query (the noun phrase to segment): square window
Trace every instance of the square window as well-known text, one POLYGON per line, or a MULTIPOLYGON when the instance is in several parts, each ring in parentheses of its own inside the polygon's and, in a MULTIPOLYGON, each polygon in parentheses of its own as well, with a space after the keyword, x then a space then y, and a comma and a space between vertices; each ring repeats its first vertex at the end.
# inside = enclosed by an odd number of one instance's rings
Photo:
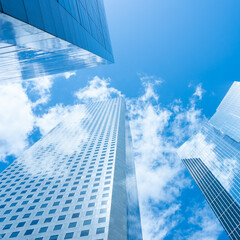
POLYGON ((101 234, 105 232, 105 228, 103 227, 101 228, 97 228, 96 234, 101 234))
POLYGON ((16 232, 13 232, 10 236, 10 238, 14 238, 18 236, 19 232, 20 231, 16 232))
POLYGON ((56 209, 51 209, 49 212, 49 214, 54 214, 56 211, 56 209))
POLYGON ((18 223, 17 227, 23 227, 24 226, 26 222, 22 222, 18 223))
POLYGON ((91 224, 91 220, 89 219, 90 220, 86 220, 83 222, 83 226, 88 225, 89 225, 91 224))
POLYGON ((93 215, 93 211, 87 211, 86 213, 86 217, 87 216, 93 215))
POLYGON ((78 213, 74 213, 73 215, 72 213, 72 218, 78 218, 80 214, 78 213))
POLYGON ((48 223, 52 221, 52 217, 50 218, 46 218, 44 222, 44 223, 48 223))
POLYGON ((95 203, 90 203, 89 202, 88 207, 94 207, 95 205, 95 203))
POLYGON ((101 223, 106 222, 106 217, 103 217, 98 219, 98 223, 101 223))
POLYGON ((77 205, 76 204, 75 209, 81 209, 82 207, 82 205, 77 205))
POLYGON ((12 225, 13 224, 8 224, 4 226, 3 230, 10 229, 12 225))
POLYGON ((25 218, 29 218, 31 214, 29 213, 27 214, 26 214, 22 217, 25 218))
POLYGON ((96 199, 97 196, 95 195, 93 196, 92 197, 91 195, 90 200, 92 200, 96 199))
POLYGON ((81 231, 80 237, 87 236, 89 235, 89 230, 85 230, 81 231))
POLYGON ((65 220, 66 216, 67 215, 62 215, 58 217, 58 221, 65 220))
POLYGON ((105 209, 100 209, 100 213, 106 213, 107 212, 107 208, 103 208, 105 209))
POLYGON ((58 224, 60 225, 55 225, 54 230, 60 230, 62 228, 62 224, 58 224))
MULTIPOLYGON (((12 216, 10 220, 16 220, 18 216, 16 215, 14 216, 12 216)), ((1 219, 0 217, 0 222, 2 222, 1 219)), ((1 218, 4 219, 6 218, 1 218)))
POLYGON ((101 205, 107 205, 107 201, 103 201, 102 200, 101 205))
POLYGON ((42 227, 41 229, 40 227, 39 233, 42 233, 47 231, 48 227, 42 227))
POLYGON ((57 240, 58 239, 58 235, 54 235, 50 236, 49 240, 57 240))
POLYGON ((31 235, 34 229, 30 229, 26 230, 26 231, 24 235, 31 235))
POLYGON ((65 238, 63 239, 72 239, 74 234, 72 231, 71 233, 67 233, 65 234, 65 238))
POLYGON ((33 220, 30 225, 36 225, 39 221, 40 220, 33 220))
POLYGON ((41 216, 43 213, 43 211, 39 211, 41 212, 37 212, 36 216, 41 216))
POLYGON ((62 210, 62 212, 68 211, 69 209, 69 207, 64 207, 62 210))
POLYGON ((76 227, 77 222, 73 222, 69 223, 69 224, 68 228, 72 228, 76 227))

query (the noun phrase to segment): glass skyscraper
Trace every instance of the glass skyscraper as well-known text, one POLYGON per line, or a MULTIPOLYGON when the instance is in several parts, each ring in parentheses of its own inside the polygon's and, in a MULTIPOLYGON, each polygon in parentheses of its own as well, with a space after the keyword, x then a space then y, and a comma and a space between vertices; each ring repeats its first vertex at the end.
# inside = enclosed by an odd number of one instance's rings
POLYGON ((9 80, 19 78, 28 79, 69 71, 85 67, 89 67, 113 62, 113 57, 104 8, 103 0, 6 0, 0 0, 0 72, 1 80, 9 80))
POLYGON ((135 167, 131 151, 131 136, 123 97, 110 100, 77 106, 66 118, 44 137, 27 150, 6 169, 0 174, 0 239, 60 240, 64 239, 123 240, 141 240, 142 236, 135 171, 135 167))
POLYGON ((220 222, 230 238, 235 240, 240 239, 240 141, 240 83, 235 81, 222 101, 216 112, 213 116, 202 128, 196 135, 191 138, 179 148, 178 153, 181 158, 211 207, 220 222))

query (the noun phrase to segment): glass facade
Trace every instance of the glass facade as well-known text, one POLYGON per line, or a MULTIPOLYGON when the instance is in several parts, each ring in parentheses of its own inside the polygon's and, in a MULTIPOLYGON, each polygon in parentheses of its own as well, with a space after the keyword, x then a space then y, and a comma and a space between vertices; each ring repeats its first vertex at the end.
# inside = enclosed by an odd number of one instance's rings
POLYGON ((240 94, 239 82, 234 82, 234 83, 227 94, 224 98, 213 117, 202 128, 196 135, 191 138, 179 148, 178 153, 204 195, 215 214, 231 239, 240 239, 240 155, 240 144, 238 139, 240 138, 239 129, 235 130, 240 124, 239 112, 240 94))
POLYGON ((6 80, 15 79, 20 76, 24 79, 29 79, 43 75, 55 74, 85 67, 90 67, 113 62, 113 57, 104 8, 102 0, 50 0, 46 1, 38 0, 0 0, 0 63, 1 67, 0 70, 1 80, 6 80))
POLYGON ((21 239, 42 240, 65 239, 93 239, 97 240, 114 239, 142 240, 140 216, 134 164, 131 152, 131 136, 125 109, 124 99, 118 98, 106 101, 91 103, 84 106, 79 106, 51 131, 44 137, 27 150, 4 171, 0 174, 0 239, 21 239))

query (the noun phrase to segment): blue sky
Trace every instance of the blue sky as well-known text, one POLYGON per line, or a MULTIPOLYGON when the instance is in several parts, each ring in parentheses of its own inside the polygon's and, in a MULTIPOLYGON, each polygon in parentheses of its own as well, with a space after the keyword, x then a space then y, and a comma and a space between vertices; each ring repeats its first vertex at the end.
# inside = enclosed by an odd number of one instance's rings
POLYGON ((205 120, 211 116, 233 82, 240 80, 240 28, 239 1, 207 0, 196 1, 188 0, 127 0, 105 0, 105 4, 115 60, 113 64, 78 71, 55 77, 46 77, 30 83, 2 85, 0 89, 0 152, 2 159, 0 166, 1 171, 18 155, 50 130, 66 114, 71 111, 73 105, 82 103, 87 99, 96 100, 103 99, 122 94, 126 96, 130 115, 137 171, 144 237, 148 240, 169 239, 178 239, 221 240, 228 239, 200 192, 181 162, 177 157, 175 151, 183 142, 197 130, 205 120), (144 172, 145 178, 141 178, 144 172))

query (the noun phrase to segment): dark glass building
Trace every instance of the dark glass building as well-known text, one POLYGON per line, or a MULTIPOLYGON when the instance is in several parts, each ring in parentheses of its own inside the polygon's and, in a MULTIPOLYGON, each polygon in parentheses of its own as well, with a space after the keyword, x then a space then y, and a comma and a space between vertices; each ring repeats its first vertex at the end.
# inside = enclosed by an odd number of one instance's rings
POLYGON ((240 142, 239 144, 240 134, 239 128, 240 124, 240 82, 234 82, 232 86, 224 98, 213 117, 208 121, 196 135, 191 138, 179 148, 178 153, 187 168, 202 192, 215 214, 230 238, 235 240, 240 239, 240 142))
POLYGON ((77 106, 66 118, 44 137, 27 150, 6 169, 0 175, 0 239, 35 240, 61 240, 65 239, 94 240, 142 240, 141 224, 134 161, 131 149, 131 135, 125 108, 124 99, 118 98, 106 101, 90 103, 85 106, 77 106))
POLYGON ((113 62, 112 50, 109 35, 104 8, 102 0, 4 0, 0 0, 0 73, 1 79, 7 80, 16 78, 20 76, 24 79, 30 79, 36 77, 64 72, 86 67, 90 67, 102 64, 113 62))

